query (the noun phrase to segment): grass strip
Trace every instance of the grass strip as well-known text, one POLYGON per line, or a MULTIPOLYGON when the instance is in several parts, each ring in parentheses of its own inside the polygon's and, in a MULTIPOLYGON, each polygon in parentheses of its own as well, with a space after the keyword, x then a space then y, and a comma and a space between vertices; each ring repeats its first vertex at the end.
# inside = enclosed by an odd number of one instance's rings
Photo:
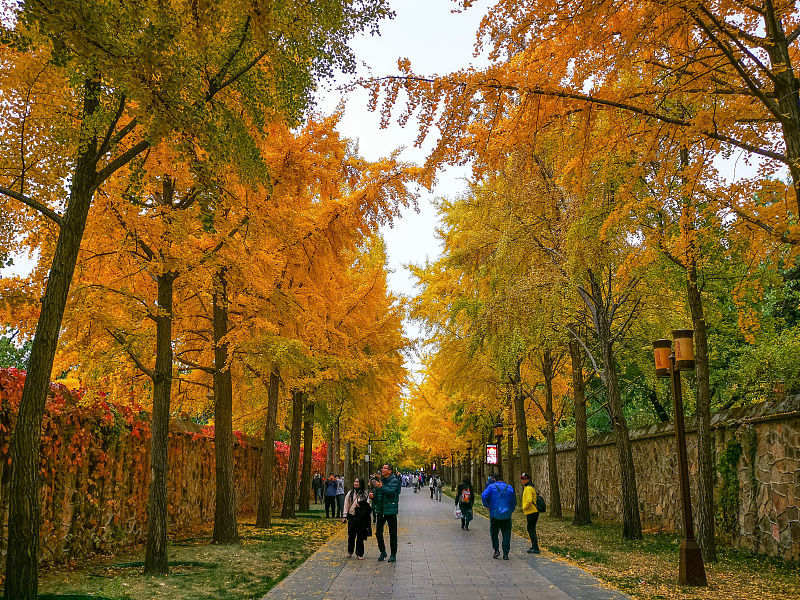
POLYGON ((268 591, 322 545, 342 526, 340 520, 310 519, 276 519, 273 528, 265 530, 246 525, 239 525, 240 544, 216 545, 210 543, 210 534, 191 545, 180 543, 169 545, 170 574, 164 577, 142 575, 141 550, 135 555, 116 557, 112 560, 89 561, 74 570, 61 570, 45 573, 40 579, 40 597, 55 600, 150 600, 154 598, 168 598, 172 600, 240 600, 263 597, 268 591))

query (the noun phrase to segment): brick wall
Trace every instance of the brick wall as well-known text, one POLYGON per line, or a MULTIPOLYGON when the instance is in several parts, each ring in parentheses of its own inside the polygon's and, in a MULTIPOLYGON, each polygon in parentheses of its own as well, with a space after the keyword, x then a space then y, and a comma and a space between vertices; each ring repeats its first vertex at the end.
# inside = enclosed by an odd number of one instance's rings
MULTIPOLYGON (((53 385, 48 401, 43 423, 40 468, 40 558, 43 563, 78 559, 96 552, 112 552, 145 539, 150 447, 149 413, 103 402, 84 406, 79 395, 53 385)), ((169 535, 178 535, 200 524, 213 521, 215 502, 215 458, 213 429, 184 420, 173 420, 170 425, 169 444, 168 505, 169 535)), ((8 502, 11 463, 8 451, 25 374, 11 369, 0 369, 0 559, 4 565, 7 540, 8 502)), ((238 514, 254 513, 257 505, 260 468, 261 442, 237 433, 234 450, 234 476, 238 514)), ((276 463, 273 482, 273 509, 279 508, 282 502, 287 466, 288 446, 279 442, 275 448, 276 463)), ((313 467, 320 472, 324 465, 324 448, 315 453, 313 467)))

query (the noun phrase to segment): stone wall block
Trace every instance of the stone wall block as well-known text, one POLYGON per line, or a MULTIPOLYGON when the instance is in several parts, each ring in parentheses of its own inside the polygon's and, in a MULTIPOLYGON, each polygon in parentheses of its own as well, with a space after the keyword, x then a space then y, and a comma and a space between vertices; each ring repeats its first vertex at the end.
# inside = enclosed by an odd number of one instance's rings
MULTIPOLYGON (((800 396, 779 401, 723 411, 712 416, 715 461, 722 455, 731 439, 742 445, 742 452, 736 470, 739 491, 737 527, 728 541, 739 547, 793 561, 800 561, 800 396)), ((631 431, 642 522, 645 529, 677 531, 682 523, 676 446, 671 424, 659 424, 631 431)), ((589 473, 590 507, 595 518, 608 521, 622 521, 620 477, 613 435, 607 434, 590 440, 588 463, 589 473)), ((565 444, 558 447, 559 482, 563 506, 568 512, 574 508, 575 494, 574 444, 565 444)), ((693 507, 697 507, 697 439, 694 419, 687 419, 687 445, 693 507)), ((542 448, 531 452, 532 476, 537 488, 546 498, 549 494, 546 449, 542 448)))

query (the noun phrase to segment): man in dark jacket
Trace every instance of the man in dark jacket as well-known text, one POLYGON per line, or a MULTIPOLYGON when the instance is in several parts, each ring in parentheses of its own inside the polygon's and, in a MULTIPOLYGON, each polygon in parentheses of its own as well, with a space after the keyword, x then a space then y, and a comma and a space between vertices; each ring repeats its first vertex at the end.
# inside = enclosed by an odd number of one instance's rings
POLYGON ((375 483, 375 488, 373 502, 373 510, 377 516, 375 536, 380 553, 378 561, 384 561, 387 556, 383 533, 384 524, 388 525, 390 541, 390 551, 389 562, 395 562, 398 547, 397 534, 397 519, 399 496, 401 489, 400 479, 393 474, 390 465, 384 464, 381 470, 381 479, 375 483))
POLYGON ((325 483, 324 493, 325 497, 325 506, 326 518, 335 518, 336 512, 337 482, 333 474, 329 474, 328 478, 325 483))
POLYGON ((513 487, 503 481, 501 476, 497 474, 495 482, 487 486, 482 495, 482 502, 490 511, 490 533, 494 553, 493 558, 497 559, 500 555, 498 539, 498 532, 502 532, 503 559, 507 561, 510 549, 511 529, 511 518, 516 506, 516 495, 513 487))

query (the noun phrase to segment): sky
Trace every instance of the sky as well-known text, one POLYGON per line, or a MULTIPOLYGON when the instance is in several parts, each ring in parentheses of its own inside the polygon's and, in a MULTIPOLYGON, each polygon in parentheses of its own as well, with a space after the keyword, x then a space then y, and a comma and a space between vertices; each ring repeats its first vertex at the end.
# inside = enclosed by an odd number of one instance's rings
MULTIPOLYGON (((476 30, 489 2, 482 0, 465 13, 451 13, 454 3, 449 0, 393 0, 394 20, 384 22, 379 36, 364 36, 351 43, 361 66, 356 76, 380 76, 398 73, 397 60, 402 57, 410 59, 414 72, 422 74, 442 74, 473 65, 480 66, 485 62, 472 56, 476 30)), ((457 196, 465 190, 470 171, 468 167, 447 168, 438 174, 436 187, 430 192, 424 190, 419 200, 418 211, 408 208, 392 226, 383 228, 390 271, 389 286, 396 295, 413 296, 415 291, 414 281, 405 265, 422 264, 439 256, 441 251, 435 232, 437 219, 433 202, 436 198, 457 196)), ((422 164, 434 138, 429 138, 421 149, 414 147, 418 124, 411 119, 404 129, 394 124, 386 129, 380 129, 379 115, 368 111, 368 98, 365 92, 349 94, 339 129, 344 136, 359 141, 359 151, 365 158, 373 160, 387 155, 402 147, 401 159, 422 164)), ((334 111, 343 97, 338 88, 353 77, 340 77, 335 81, 323 86, 319 93, 317 111, 328 114, 334 111)), ((414 323, 406 322, 406 335, 413 339, 423 334, 414 323)), ((412 370, 419 367, 419 358, 413 355, 406 364, 412 370)))

